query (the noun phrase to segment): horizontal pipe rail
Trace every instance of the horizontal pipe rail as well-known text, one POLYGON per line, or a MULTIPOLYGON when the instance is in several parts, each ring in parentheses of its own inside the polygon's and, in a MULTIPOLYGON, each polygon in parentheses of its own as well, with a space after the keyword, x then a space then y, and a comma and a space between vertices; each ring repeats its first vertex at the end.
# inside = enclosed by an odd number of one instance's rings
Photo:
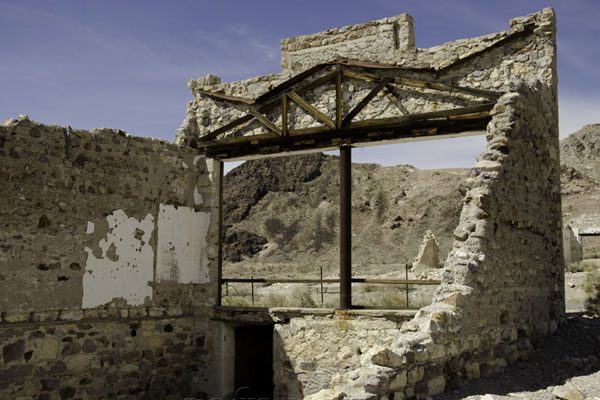
MULTIPOLYGON (((339 283, 340 279, 276 279, 254 278, 224 278, 220 280, 223 283, 230 283, 234 282, 241 283, 263 283, 267 284, 284 283, 307 283, 311 284, 330 283, 339 283)), ((352 278, 352 283, 381 284, 403 284, 426 285, 438 285, 442 282, 438 280, 413 280, 377 279, 352 278)))

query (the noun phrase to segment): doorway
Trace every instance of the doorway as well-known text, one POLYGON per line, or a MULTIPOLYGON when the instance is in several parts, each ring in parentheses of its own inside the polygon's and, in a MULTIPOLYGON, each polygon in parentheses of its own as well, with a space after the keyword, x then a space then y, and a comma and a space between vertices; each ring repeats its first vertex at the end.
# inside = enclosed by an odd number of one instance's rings
POLYGON ((274 375, 273 368, 273 325, 256 325, 254 326, 241 326, 235 328, 235 369, 234 382, 235 390, 234 398, 239 400, 242 399, 269 400, 273 399, 274 387, 273 379, 274 375))

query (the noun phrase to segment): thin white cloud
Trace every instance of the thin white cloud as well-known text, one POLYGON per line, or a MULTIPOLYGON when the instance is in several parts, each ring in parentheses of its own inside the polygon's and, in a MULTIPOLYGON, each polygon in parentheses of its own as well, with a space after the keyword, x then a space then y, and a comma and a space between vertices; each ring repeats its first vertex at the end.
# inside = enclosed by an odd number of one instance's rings
POLYGON ((245 24, 238 24, 234 25, 226 25, 225 29, 229 32, 238 35, 246 35, 249 33, 249 29, 247 25, 245 24))
MULTIPOLYGON (((232 57, 237 61, 230 63, 221 61, 221 65, 238 66, 243 65, 243 69, 251 71, 263 69, 265 64, 264 59, 273 60, 279 59, 280 55, 279 41, 267 41, 255 30, 251 27, 243 24, 225 26, 225 30, 229 35, 198 31, 195 35, 208 43, 219 44, 214 46, 223 58, 232 57)), ((270 73, 278 72, 276 69, 270 73)))

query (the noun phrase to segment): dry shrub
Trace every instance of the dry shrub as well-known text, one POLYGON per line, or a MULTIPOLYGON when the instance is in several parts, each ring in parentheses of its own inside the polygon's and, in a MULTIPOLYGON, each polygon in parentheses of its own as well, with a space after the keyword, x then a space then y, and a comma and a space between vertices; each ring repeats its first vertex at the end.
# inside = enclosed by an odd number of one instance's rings
POLYGON ((566 271, 571 273, 582 272, 592 272, 597 270, 600 266, 600 261, 590 260, 583 260, 583 261, 572 263, 566 267, 566 271))
POLYGON ((249 307, 253 305, 245 298, 241 296, 224 296, 221 302, 223 306, 232 306, 245 307, 249 307))
POLYGON ((260 300, 260 302, 261 306, 268 307, 286 307, 288 306, 288 302, 285 296, 282 294, 274 292, 269 292, 269 294, 265 297, 260 300))
POLYGON ((290 295, 286 295, 276 292, 271 292, 265 297, 260 300, 261 306, 268 307, 287 307, 310 308, 317 308, 317 305, 308 291, 308 288, 298 288, 291 291, 290 295))
POLYGON ((586 313, 591 316, 600 317, 600 268, 592 272, 589 272, 583 285, 583 289, 588 296, 585 305, 586 309, 586 313))

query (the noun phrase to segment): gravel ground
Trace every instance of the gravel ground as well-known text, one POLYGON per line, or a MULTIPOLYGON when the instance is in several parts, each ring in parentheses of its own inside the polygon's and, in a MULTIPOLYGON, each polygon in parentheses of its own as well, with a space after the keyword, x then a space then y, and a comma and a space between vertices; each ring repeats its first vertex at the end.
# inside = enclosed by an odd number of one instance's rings
POLYGON ((567 312, 567 319, 554 334, 534 344, 535 348, 530 354, 529 360, 507 367, 505 373, 467 383, 462 389, 436 396, 434 400, 456 400, 460 399, 477 400, 503 400, 510 399, 555 400, 561 398, 567 400, 600 400, 600 318, 588 318, 581 312, 567 312))

